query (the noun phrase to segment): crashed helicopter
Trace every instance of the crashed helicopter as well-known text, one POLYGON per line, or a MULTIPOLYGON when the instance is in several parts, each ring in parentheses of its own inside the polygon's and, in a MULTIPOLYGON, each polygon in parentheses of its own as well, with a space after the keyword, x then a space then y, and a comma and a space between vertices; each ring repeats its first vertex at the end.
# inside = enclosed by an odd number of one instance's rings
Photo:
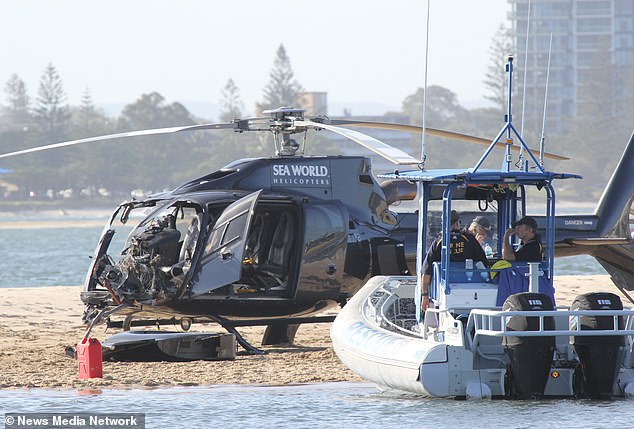
MULTIPOLYGON (((373 174, 370 159, 362 156, 304 156, 294 134, 304 134, 304 145, 308 130, 328 130, 353 141, 398 165, 418 165, 417 159, 370 136, 341 126, 423 132, 418 126, 321 118, 306 119, 302 109, 281 108, 265 112, 270 116, 229 122, 137 131, 70 141, 4 154, 0 158, 68 146, 120 138, 206 130, 263 131, 273 133, 276 149, 275 157, 238 160, 214 172, 188 182, 168 192, 122 203, 114 212, 104 230, 87 274, 81 297, 86 306, 84 321, 89 324, 104 322, 125 328, 148 321, 179 321, 186 331, 193 321, 213 320, 235 334, 240 344, 252 352, 257 350, 241 338, 235 327, 250 325, 268 325, 262 344, 291 342, 300 323, 330 321, 334 318, 313 316, 333 306, 342 305, 373 275, 407 275, 415 264, 417 233, 417 212, 392 212, 390 204, 416 198, 415 185, 400 181, 379 183, 373 174), (125 321, 113 322, 114 315, 125 316, 125 321)), ((592 254, 605 267, 621 290, 634 289, 634 245, 629 237, 628 212, 634 193, 634 144, 631 140, 594 214, 557 217, 555 255, 592 254)), ((488 146, 491 140, 427 128, 427 134, 457 139, 488 146)), ((475 190, 467 198, 491 202, 492 196, 475 190)), ((566 159, 556 155, 544 154, 549 158, 566 159)))

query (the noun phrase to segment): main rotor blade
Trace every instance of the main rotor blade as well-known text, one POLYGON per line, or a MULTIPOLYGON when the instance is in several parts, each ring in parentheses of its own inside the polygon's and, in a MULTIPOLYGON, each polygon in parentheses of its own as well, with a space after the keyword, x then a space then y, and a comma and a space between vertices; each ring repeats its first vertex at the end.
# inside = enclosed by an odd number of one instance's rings
MULTIPOLYGON (((345 120, 329 119, 324 122, 334 125, 345 125, 349 127, 359 127, 377 129, 383 129, 407 132, 422 134, 422 126, 409 125, 381 122, 372 122, 345 120)), ((427 134, 439 137, 462 141, 477 144, 488 147, 491 143, 491 139, 487 139, 470 135, 449 131, 427 127, 426 130, 427 134)), ((567 160, 570 158, 563 156, 546 152, 543 157, 556 160, 567 160)), ((511 150, 515 152, 520 152, 520 145, 512 145, 511 150)), ((506 144, 502 142, 496 142, 496 148, 505 148, 506 144)), ((539 151, 530 150, 535 156, 539 156, 539 151)))
POLYGON ((229 123, 215 123, 163 128, 136 131, 119 133, 87 138, 68 141, 16 151, 0 155, 0 158, 4 158, 47 150, 94 142, 131 137, 157 135, 170 134, 185 131, 225 129, 239 129, 239 125, 236 121, 229 123))
POLYGON ((343 136, 372 151, 393 163, 399 165, 418 164, 420 161, 401 150, 393 147, 370 136, 356 131, 325 124, 314 122, 308 120, 302 121, 296 120, 293 125, 301 127, 302 126, 321 129, 326 129, 343 136))

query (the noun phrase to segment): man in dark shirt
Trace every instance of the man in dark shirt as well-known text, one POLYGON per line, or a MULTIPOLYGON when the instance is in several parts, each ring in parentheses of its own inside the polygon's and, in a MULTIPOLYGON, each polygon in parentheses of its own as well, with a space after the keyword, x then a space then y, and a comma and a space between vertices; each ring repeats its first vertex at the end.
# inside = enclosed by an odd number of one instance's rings
POLYGON ((502 248, 502 255, 504 260, 511 261, 542 262, 543 258, 543 247, 540 241, 540 237, 536 233, 538 226, 536 220, 529 216, 525 216, 513 224, 513 228, 509 228, 505 233, 502 248), (510 243, 510 236, 516 234, 521 240, 520 246, 517 250, 513 250, 510 243))
MULTIPOLYGON (((461 223, 459 215, 456 211, 452 210, 451 214, 450 253, 450 261, 456 261, 460 262, 469 259, 474 260, 474 265, 476 261, 481 261, 486 265, 487 257, 474 235, 467 231, 461 231, 460 228, 461 223)), ((421 302, 423 310, 427 309, 429 302, 429 289, 433 268, 433 262, 438 262, 441 260, 442 246, 442 238, 440 237, 433 242, 428 251, 422 266, 423 275, 422 280, 422 300, 421 302)))

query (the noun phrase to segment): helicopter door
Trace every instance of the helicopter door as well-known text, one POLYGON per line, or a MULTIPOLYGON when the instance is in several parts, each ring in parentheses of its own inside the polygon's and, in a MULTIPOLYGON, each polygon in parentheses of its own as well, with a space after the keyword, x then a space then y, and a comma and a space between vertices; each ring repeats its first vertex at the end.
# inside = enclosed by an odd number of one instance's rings
POLYGON ((192 286, 192 297, 204 294, 226 285, 236 282, 241 278, 243 258, 247 241, 246 237, 252 220, 255 206, 262 191, 260 190, 240 199, 227 207, 218 218, 213 229, 210 233, 202 256, 199 263, 200 269, 197 282, 192 286))
POLYGON ((302 285, 296 296, 297 300, 338 299, 343 281, 349 217, 347 212, 341 203, 337 202, 316 201, 303 204, 304 216, 304 237, 299 284, 302 285))

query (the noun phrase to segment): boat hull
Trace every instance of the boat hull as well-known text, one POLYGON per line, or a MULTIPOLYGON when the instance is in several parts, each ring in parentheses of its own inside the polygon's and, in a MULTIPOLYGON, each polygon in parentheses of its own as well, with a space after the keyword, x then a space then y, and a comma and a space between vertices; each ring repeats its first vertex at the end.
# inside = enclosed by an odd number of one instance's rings
MULTIPOLYGON (((473 309, 468 320, 453 316, 450 311, 428 310, 426 322, 419 325, 415 320, 415 314, 408 314, 412 307, 411 301, 416 293, 415 279, 411 277, 374 277, 346 304, 333 323, 331 333, 334 350, 342 362, 355 373, 385 389, 393 389, 432 397, 487 398, 592 397, 583 387, 582 366, 570 343, 571 333, 568 321, 575 316, 568 309, 555 317, 555 325, 546 328, 549 332, 509 332, 492 322, 483 323, 478 317, 489 320, 517 313, 517 317, 549 317, 559 311, 528 312, 473 309), (544 372, 543 393, 525 395, 514 383, 511 361, 506 339, 540 335, 544 338, 552 333, 556 336, 556 359, 544 372)), ((631 349, 632 310, 622 313, 628 320, 620 333, 627 340, 617 372, 611 397, 628 396, 634 392, 634 373, 631 349)), ((599 330, 598 335, 614 335, 614 333, 599 330)), ((520 368, 523 373, 531 368, 520 368)))
POLYGON ((425 372, 429 371, 430 379, 437 378, 431 374, 447 374, 447 346, 418 338, 405 336, 380 327, 366 318, 362 309, 372 294, 383 285, 387 278, 380 276, 371 279, 343 308, 332 325, 331 334, 334 350, 345 365, 362 377, 382 387, 428 395, 443 396, 443 387, 434 387, 432 381, 427 388, 420 381, 421 367, 424 362, 428 365, 425 372))

